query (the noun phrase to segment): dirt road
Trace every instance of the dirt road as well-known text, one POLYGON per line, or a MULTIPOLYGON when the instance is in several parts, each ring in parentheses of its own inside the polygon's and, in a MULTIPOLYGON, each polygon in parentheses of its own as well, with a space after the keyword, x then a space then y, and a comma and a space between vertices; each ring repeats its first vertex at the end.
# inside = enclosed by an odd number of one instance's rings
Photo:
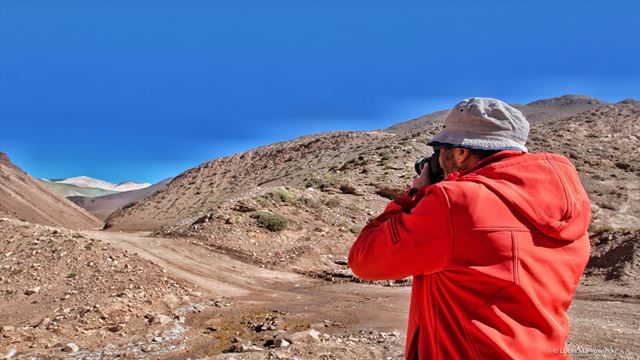
POLYGON ((148 233, 142 232, 129 233, 125 232, 85 231, 88 236, 101 240, 140 256, 157 264, 172 274, 187 280, 199 286, 201 290, 220 296, 231 296, 235 297, 246 295, 251 291, 258 291, 277 288, 285 284, 291 284, 305 280, 301 276, 296 274, 269 270, 247 264, 231 258, 223 254, 208 251, 187 242, 173 239, 153 237, 147 237, 148 233))
MULTIPOLYGON (((302 316, 306 324, 326 320, 342 324, 341 329, 348 331, 372 329, 379 331, 396 331, 404 338, 410 291, 409 287, 392 288, 351 283, 333 284, 292 273, 268 270, 236 260, 224 254, 216 253, 184 240, 150 237, 144 232, 132 233, 96 231, 86 231, 87 235, 110 243, 153 262, 164 268, 167 272, 196 284, 202 292, 212 296, 227 296, 234 299, 235 305, 229 317, 250 313, 256 309, 273 309, 302 316)), ((569 311, 571 323, 571 333, 567 349, 558 349, 570 353, 572 359, 640 359, 640 346, 636 340, 640 335, 640 295, 627 287, 585 280, 579 289, 569 311)), ((200 321, 195 316, 192 324, 196 324, 200 321)), ((397 345, 396 353, 401 350, 397 345)))
POLYGON ((270 270, 236 260, 226 255, 206 250, 199 246, 186 241, 167 238, 151 237, 145 232, 133 232, 85 231, 87 236, 99 239, 138 255, 159 265, 169 273, 187 280, 197 285, 199 290, 211 296, 225 296, 232 297, 243 303, 268 308, 274 308, 293 313, 305 313, 310 320, 332 319, 354 329, 374 328, 384 331, 397 331, 404 335, 406 325, 410 291, 408 287, 389 288, 351 283, 332 284, 293 273, 270 270), (372 306, 381 311, 371 312, 372 306))

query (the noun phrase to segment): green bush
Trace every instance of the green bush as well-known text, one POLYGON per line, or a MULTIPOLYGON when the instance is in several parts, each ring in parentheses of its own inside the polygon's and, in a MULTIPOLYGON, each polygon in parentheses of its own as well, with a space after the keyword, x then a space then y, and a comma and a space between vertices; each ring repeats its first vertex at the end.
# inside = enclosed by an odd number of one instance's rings
POLYGON ((351 211, 353 213, 357 214, 362 212, 364 210, 357 205, 352 203, 348 205, 347 204, 346 209, 347 209, 351 211))
POLYGON ((264 198, 270 199, 276 202, 282 203, 286 203, 290 202, 294 200, 294 195, 286 189, 282 187, 278 188, 273 189, 264 195, 264 198))
POLYGON ((281 231, 287 228, 288 224, 288 220, 283 216, 279 214, 263 210, 260 210, 253 214, 252 217, 257 219, 257 223, 261 226, 266 228, 271 231, 276 232, 281 231))
POLYGON ((350 230, 352 233, 358 235, 361 231, 363 227, 364 226, 356 225, 354 226, 352 226, 350 230))
POLYGON ((297 199, 297 203, 303 205, 304 205, 310 208, 318 208, 319 206, 318 202, 311 198, 312 197, 305 196, 301 196, 301 197, 297 199))
POLYGON ((329 207, 336 207, 341 204, 341 200, 338 196, 334 196, 329 198, 324 201, 325 205, 329 207))
POLYGON ((610 232, 614 230, 611 226, 607 225, 596 225, 592 223, 592 224, 589 225, 588 229, 588 233, 592 235, 596 235, 605 232, 610 232))

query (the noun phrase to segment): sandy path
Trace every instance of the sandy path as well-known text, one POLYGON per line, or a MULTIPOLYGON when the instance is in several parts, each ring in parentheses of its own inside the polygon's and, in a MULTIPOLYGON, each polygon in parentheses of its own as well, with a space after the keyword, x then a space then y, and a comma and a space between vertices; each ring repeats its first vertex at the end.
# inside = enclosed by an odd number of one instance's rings
POLYGON ((209 251, 188 242, 169 238, 149 237, 147 232, 84 231, 86 235, 109 243, 114 246, 124 249, 156 264, 167 270, 169 274, 182 278, 199 286, 198 290, 213 296, 229 296, 243 302, 265 307, 276 307, 284 311, 307 314, 314 319, 335 319, 352 328, 375 328, 385 331, 398 330, 403 334, 406 326, 410 291, 408 287, 391 288, 350 283, 334 284, 312 279, 293 273, 269 270, 234 259, 224 254, 209 251))
POLYGON ((85 231, 87 235, 128 251, 157 264, 173 275, 189 281, 199 286, 201 290, 206 291, 218 296, 239 296, 246 295, 251 291, 256 291, 281 287, 283 284, 299 282, 303 280, 303 276, 292 273, 273 271, 242 262, 222 254, 204 250, 198 246, 182 241, 167 238, 147 237, 148 233, 142 232, 129 233, 125 232, 85 231))

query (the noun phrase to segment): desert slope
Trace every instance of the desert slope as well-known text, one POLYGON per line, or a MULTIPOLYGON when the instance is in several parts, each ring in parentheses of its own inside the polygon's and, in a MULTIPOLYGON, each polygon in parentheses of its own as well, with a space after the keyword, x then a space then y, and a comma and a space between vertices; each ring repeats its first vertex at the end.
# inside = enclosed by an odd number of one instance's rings
MULTIPOLYGON (((114 213, 106 220, 108 228, 137 230, 156 230, 163 226, 187 225, 204 215, 210 213, 226 201, 244 196, 253 196, 262 189, 284 186, 300 189, 324 187, 338 189, 344 185, 353 186, 365 194, 376 195, 384 186, 398 192, 406 188, 414 174, 412 167, 414 160, 432 152, 425 144, 442 126, 436 122, 430 122, 410 131, 408 127, 391 128, 381 132, 349 132, 318 134, 262 147, 240 154, 213 160, 180 174, 171 184, 143 201, 114 213)), ((566 96, 561 98, 542 100, 525 105, 528 111, 554 115, 545 120, 533 121, 528 145, 533 152, 551 151, 561 153, 571 158, 582 172, 582 179, 594 204, 595 224, 608 223, 608 218, 613 218, 613 224, 619 227, 638 227, 637 207, 634 203, 638 189, 637 150, 640 146, 636 135, 640 115, 635 101, 626 101, 615 104, 606 104, 592 98, 575 96, 566 96), (588 110, 575 114, 580 109, 588 110)), ((442 118, 442 112, 424 116, 432 120, 442 118)), ((420 124, 411 121, 411 128, 420 124)))
POLYGON ((243 153, 212 160, 180 174, 169 184, 149 197, 131 206, 121 209, 110 215, 106 222, 106 228, 136 230, 155 230, 165 225, 188 223, 205 214, 227 200, 263 188, 269 188, 284 185, 299 187, 319 186, 333 178, 344 178, 338 168, 351 159, 353 154, 374 148, 376 144, 389 143, 395 135, 382 132, 336 132, 303 137, 293 140, 265 146, 243 153), (340 174, 335 176, 330 173, 340 174))
POLYGON ((6 154, 0 152, 0 215, 19 219, 38 224, 67 227, 65 228, 88 229, 101 227, 101 221, 91 215, 81 208, 46 187, 38 180, 32 177, 11 162, 6 154))

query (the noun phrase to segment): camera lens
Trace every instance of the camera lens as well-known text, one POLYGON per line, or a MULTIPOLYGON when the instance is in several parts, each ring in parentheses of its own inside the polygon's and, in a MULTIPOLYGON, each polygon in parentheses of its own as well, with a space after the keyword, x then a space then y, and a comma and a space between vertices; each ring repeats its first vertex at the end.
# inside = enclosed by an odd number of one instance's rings
POLYGON ((415 170, 418 175, 420 175, 423 167, 426 162, 427 164, 430 160, 430 157, 423 157, 415 162, 415 170))

